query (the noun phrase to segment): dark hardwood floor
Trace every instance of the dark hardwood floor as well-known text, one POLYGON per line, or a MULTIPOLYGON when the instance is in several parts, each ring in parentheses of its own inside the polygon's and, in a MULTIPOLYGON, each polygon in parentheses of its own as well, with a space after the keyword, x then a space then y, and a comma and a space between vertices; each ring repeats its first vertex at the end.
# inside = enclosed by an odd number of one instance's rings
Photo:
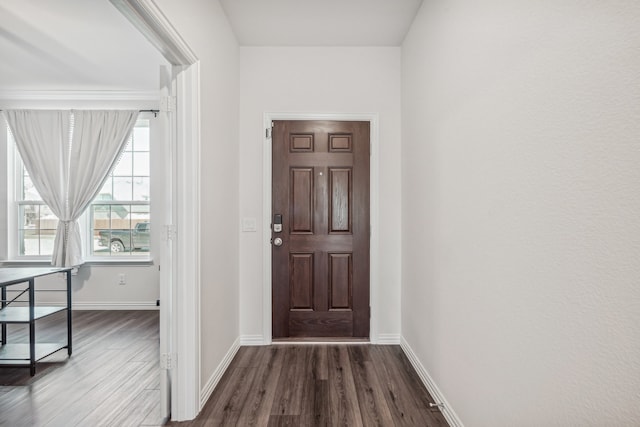
POLYGON ((196 420, 184 423, 170 423, 171 426, 190 427, 221 426, 415 426, 427 427, 448 425, 439 410, 429 408, 429 403, 433 401, 399 346, 353 345, 344 344, 320 345, 285 344, 259 347, 241 347, 209 400, 196 420))
MULTIPOLYGON (((65 350, 60 351, 38 363, 36 375, 30 378, 28 368, 0 368, 0 426, 14 427, 33 426, 69 427, 74 426, 159 426, 159 365, 158 361, 159 325, 158 311, 73 311, 73 354, 69 359, 65 350)), ((38 321, 36 331, 37 339, 66 340, 65 313, 61 313, 38 321)), ((27 329, 22 325, 18 326, 10 325, 8 338, 13 342, 28 342, 27 329)))
MULTIPOLYGON (((229 426, 448 426, 442 414, 428 405, 433 401, 399 347, 361 344, 280 344, 271 346, 241 348, 197 419, 191 422, 168 424, 182 427, 229 426)), ((74 353, 68 359, 65 349, 38 363, 36 376, 30 377, 28 368, 0 368, 0 427, 141 426, 159 426, 158 311, 74 311, 74 353)), ((66 331, 63 312, 37 322, 37 338, 64 340, 66 331)), ((27 342, 27 329, 23 326, 9 326, 11 342, 27 342)))

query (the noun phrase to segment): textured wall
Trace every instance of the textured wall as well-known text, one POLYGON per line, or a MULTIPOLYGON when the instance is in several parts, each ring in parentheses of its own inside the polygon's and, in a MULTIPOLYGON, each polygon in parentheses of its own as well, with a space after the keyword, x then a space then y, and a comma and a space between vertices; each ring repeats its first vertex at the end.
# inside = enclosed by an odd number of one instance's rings
POLYGON ((433 0, 424 3, 403 46, 403 205, 402 333, 465 426, 640 426, 640 24, 640 2, 632 1, 563 0, 554 2, 433 0))

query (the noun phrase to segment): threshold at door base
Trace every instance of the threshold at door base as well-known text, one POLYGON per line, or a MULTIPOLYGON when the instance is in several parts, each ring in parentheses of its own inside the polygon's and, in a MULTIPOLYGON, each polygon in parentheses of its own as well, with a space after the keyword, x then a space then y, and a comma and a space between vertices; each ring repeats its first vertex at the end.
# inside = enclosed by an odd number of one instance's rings
POLYGON ((347 338, 325 337, 296 337, 292 338, 274 338, 271 343, 275 345, 280 344, 288 344, 286 345, 295 344, 371 344, 369 338, 347 338))

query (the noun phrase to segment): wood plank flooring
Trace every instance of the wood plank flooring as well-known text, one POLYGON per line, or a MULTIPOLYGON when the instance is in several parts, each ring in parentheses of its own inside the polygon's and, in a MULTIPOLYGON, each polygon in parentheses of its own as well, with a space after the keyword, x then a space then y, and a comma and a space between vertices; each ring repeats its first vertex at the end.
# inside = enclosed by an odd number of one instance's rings
MULTIPOLYGON (((29 377, 29 368, 0 368, 0 426, 14 427, 129 426, 159 426, 161 422, 159 418, 159 326, 158 311, 73 311, 73 355, 68 359, 66 349, 58 352, 39 363, 35 377, 29 377)), ((66 340, 65 312, 38 321, 36 331, 37 339, 66 340)), ((9 325, 10 342, 28 342, 27 330, 24 325, 9 325)))
POLYGON ((190 427, 227 426, 396 426, 444 427, 448 425, 439 410, 429 408, 429 403, 433 401, 399 346, 383 346, 354 344, 304 345, 287 344, 259 347, 241 347, 207 403, 196 420, 184 423, 170 423, 171 426, 190 427))

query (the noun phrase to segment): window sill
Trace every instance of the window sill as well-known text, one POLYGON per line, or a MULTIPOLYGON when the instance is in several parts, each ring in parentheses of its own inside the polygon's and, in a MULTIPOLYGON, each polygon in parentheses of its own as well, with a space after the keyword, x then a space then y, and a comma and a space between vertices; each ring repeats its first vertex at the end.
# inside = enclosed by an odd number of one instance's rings
MULTIPOLYGON (((148 258, 119 258, 115 259, 111 258, 109 259, 91 258, 85 259, 84 265, 92 266, 93 265, 99 266, 116 265, 132 265, 149 266, 154 264, 154 260, 150 257, 148 258)), ((10 260, 4 260, 0 261, 0 266, 20 266, 24 265, 39 266, 50 266, 51 264, 50 259, 14 259, 10 260)))

